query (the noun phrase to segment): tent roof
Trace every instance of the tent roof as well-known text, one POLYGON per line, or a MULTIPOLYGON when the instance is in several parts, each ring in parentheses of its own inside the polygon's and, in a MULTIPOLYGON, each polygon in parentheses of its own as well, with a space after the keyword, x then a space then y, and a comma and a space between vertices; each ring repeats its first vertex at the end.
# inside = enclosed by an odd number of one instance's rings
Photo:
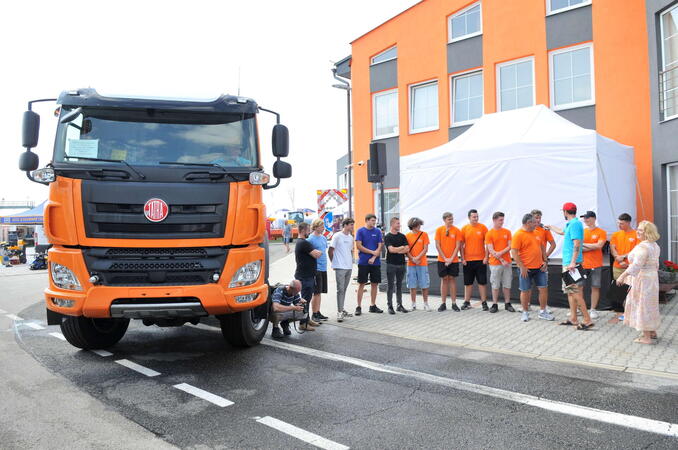
POLYGON ((0 224, 17 225, 32 225, 36 224, 41 225, 43 222, 44 207, 46 200, 32 209, 21 212, 8 216, 0 217, 0 224))
MULTIPOLYGON (((578 126, 543 105, 537 105, 532 107, 484 115, 459 137, 433 149, 401 157, 401 170, 415 169, 436 166, 442 163, 457 163, 502 158, 528 157, 548 153, 570 152, 577 149, 593 149, 601 139, 613 142, 599 135, 595 131, 578 126)), ((622 145, 615 142, 616 146, 627 147, 622 145)))

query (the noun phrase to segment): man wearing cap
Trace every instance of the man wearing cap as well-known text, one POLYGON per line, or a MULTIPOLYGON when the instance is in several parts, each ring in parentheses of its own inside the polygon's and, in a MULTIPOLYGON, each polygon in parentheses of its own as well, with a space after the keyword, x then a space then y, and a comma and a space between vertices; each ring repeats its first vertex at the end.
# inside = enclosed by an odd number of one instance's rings
POLYGON ((586 276, 591 285, 590 316, 593 319, 597 319, 599 315, 596 309, 599 301, 602 276, 603 254, 602 248, 607 240, 607 235, 605 230, 603 230, 596 225, 596 213, 592 211, 587 211, 582 217, 586 225, 584 230, 583 251, 583 261, 582 265, 585 271, 586 276))
POLYGON ((579 272, 580 265, 583 261, 583 244, 584 232, 582 223, 576 216, 577 208, 574 203, 568 202, 563 205, 563 214, 567 222, 565 228, 561 229, 555 226, 550 226, 549 229, 561 235, 564 235, 562 257, 563 279, 563 292, 567 294, 570 308, 570 318, 561 323, 561 325, 576 325, 578 330, 587 330, 595 325, 591 320, 583 296, 583 290, 582 288, 584 280, 583 274, 579 272), (580 324, 577 323, 577 307, 581 310, 583 317, 584 323, 580 324), (568 274, 575 280, 571 281, 566 281, 566 274, 568 274))

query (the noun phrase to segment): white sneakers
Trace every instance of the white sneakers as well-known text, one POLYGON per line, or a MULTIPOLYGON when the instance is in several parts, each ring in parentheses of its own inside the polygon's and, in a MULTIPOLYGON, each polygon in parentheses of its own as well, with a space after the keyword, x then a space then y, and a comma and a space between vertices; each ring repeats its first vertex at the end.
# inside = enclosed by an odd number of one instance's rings
POLYGON ((523 311, 521 315, 521 321, 526 322, 530 320, 529 316, 529 312, 527 311, 523 311))
POLYGON ((414 311, 416 310, 416 302, 412 302, 411 306, 411 310, 414 311))
POLYGON ((424 302, 424 306, 423 307, 424 311, 430 312, 432 311, 427 302, 424 302))
POLYGON ((591 309, 589 312, 591 319, 597 319, 599 318, 599 314, 596 309, 591 309))

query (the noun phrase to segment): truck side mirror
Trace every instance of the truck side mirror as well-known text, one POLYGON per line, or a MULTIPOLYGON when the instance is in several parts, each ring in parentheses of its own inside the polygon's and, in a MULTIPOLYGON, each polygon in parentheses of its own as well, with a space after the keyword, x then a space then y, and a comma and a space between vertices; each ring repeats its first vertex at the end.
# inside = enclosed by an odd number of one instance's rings
POLYGON ((283 157, 287 157, 289 153, 289 135, 288 128, 281 124, 276 124, 273 128, 272 141, 272 145, 273 155, 278 158, 283 157))
POLYGON ((292 175, 292 167, 289 163, 279 160, 273 163, 273 177, 280 179, 290 178, 292 175))
POLYGON ((19 169, 26 172, 30 172, 37 169, 39 165, 39 159, 38 155, 29 151, 26 151, 20 155, 19 165, 19 169))
POLYGON ((38 143, 40 122, 40 116, 33 111, 29 110, 24 112, 22 127, 22 146, 28 149, 36 147, 38 143))

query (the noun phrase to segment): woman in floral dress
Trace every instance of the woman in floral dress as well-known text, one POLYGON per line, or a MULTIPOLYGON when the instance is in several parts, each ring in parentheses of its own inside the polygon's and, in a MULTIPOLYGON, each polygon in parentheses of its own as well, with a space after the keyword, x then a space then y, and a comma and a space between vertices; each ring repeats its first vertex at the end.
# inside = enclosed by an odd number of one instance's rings
POLYGON ((660 249, 656 242, 660 238, 656 226, 648 221, 643 221, 638 225, 637 234, 640 242, 628 255, 630 265, 620 276, 617 280, 617 285, 626 284, 631 286, 627 296, 624 317, 624 324, 635 328, 643 333, 634 342, 642 344, 652 344, 656 343, 657 336, 656 332, 660 325, 659 304, 658 298, 659 290, 658 271, 659 265, 660 249))

